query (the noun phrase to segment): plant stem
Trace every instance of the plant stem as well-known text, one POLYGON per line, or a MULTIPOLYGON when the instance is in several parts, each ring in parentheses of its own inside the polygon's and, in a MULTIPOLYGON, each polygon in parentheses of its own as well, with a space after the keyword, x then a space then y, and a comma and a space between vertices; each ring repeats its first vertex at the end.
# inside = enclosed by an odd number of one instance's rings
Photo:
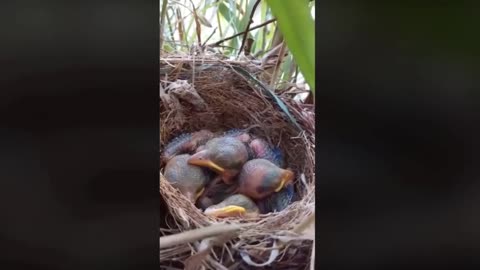
POLYGON ((164 38, 163 35, 165 24, 165 20, 167 12, 167 8, 168 0, 162 0, 162 6, 160 22, 160 50, 162 49, 163 41, 164 38))

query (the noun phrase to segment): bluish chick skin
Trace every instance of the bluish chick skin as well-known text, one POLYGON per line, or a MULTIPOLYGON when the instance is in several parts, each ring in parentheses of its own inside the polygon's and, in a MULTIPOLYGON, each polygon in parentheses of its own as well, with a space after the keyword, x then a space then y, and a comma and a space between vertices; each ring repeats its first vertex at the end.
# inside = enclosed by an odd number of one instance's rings
POLYGON ((189 154, 182 154, 184 155, 179 155, 172 158, 167 163, 164 171, 164 175, 168 182, 172 183, 172 186, 180 190, 180 192, 184 195, 194 204, 199 196, 203 193, 205 185, 210 181, 210 176, 209 172, 204 169, 200 167, 188 164, 189 154))
POLYGON ((249 145, 251 150, 253 154, 253 157, 257 159, 265 159, 271 162, 281 168, 284 168, 285 164, 283 154, 280 148, 270 146, 265 140, 258 138, 253 140, 252 140, 249 145))
POLYGON ((294 193, 294 188, 293 183, 288 183, 282 190, 277 193, 274 193, 268 197, 258 202, 258 205, 262 214, 273 212, 279 212, 283 210, 291 204, 293 199, 294 193))
POLYGON ((207 130, 201 130, 196 132, 190 133, 185 133, 178 136, 168 143, 164 148, 164 150, 161 156, 161 160, 164 162, 168 162, 172 158, 177 155, 189 153, 193 153, 198 147, 204 145, 206 142, 214 137, 213 133, 207 130))

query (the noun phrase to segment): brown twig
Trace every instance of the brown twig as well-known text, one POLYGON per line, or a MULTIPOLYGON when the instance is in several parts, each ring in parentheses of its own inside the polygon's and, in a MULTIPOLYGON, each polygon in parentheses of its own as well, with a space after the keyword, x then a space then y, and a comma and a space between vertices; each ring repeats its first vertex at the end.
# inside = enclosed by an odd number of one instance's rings
MULTIPOLYGON (((240 36, 244 34, 244 32, 239 32, 241 33, 238 33, 229 37, 223 39, 214 43, 212 43, 206 46, 212 47, 215 47, 220 45, 220 44, 224 42, 232 39, 236 37, 240 36)), ((258 25, 250 28, 249 30, 254 30, 260 28, 269 24, 276 21, 276 19, 275 18, 264 22, 264 23, 258 25)))
POLYGON ((185 33, 184 29, 183 20, 181 14, 180 8, 177 8, 176 12, 177 18, 178 30, 180 41, 185 41, 185 33))
POLYGON ((248 34, 248 33, 250 30, 250 26, 253 21, 253 17, 255 13, 257 6, 260 4, 261 0, 257 0, 253 6, 245 31, 243 36, 241 45, 237 55, 238 57, 241 53, 245 44, 248 34))
POLYGON ((192 0, 190 0, 190 2, 192 6, 193 10, 194 20, 196 27, 196 31, 198 43, 198 46, 201 46, 202 42, 201 41, 201 27, 198 16, 196 8, 192 0))
MULTIPOLYGON (((188 57, 190 58, 162 58, 161 57, 160 62, 170 63, 171 64, 175 64, 189 62, 193 62, 194 60, 195 59, 188 57)), ((260 61, 252 61, 248 62, 239 60, 222 60, 221 63, 224 64, 238 65, 242 66, 246 66, 250 64, 256 65, 260 65, 260 61)), ((216 60, 204 59, 200 59, 202 58, 198 59, 204 64, 208 64, 209 63, 214 64, 218 64, 220 60, 214 59, 216 60)))
POLYGON ((276 63, 274 67, 274 70, 271 78, 270 85, 271 88, 274 89, 276 80, 277 80, 277 77, 285 56, 286 47, 285 42, 282 42, 281 45, 278 55, 276 63))
POLYGON ((191 230, 176 234, 160 237, 160 249, 165 249, 177 245, 189 243, 207 238, 224 234, 231 233, 235 232, 241 229, 241 225, 229 224, 220 224, 218 225, 212 225, 207 227, 191 230))
POLYGON ((247 38, 247 41, 245 46, 244 51, 245 56, 250 56, 252 47, 254 40, 253 38, 247 38))

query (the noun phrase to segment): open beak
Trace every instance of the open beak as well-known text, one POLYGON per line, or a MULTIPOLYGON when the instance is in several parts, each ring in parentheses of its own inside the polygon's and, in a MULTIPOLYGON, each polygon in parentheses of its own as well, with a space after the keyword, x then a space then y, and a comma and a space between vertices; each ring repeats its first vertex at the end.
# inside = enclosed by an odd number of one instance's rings
POLYGON ((220 218, 225 217, 232 217, 241 216, 245 214, 246 213, 246 209, 242 207, 233 205, 229 205, 221 208, 214 208, 210 207, 205 210, 204 212, 206 215, 220 218))
POLYGON ((189 164, 204 167, 206 167, 213 170, 218 173, 222 173, 226 170, 207 158, 206 157, 206 153, 205 151, 201 151, 191 156, 188 161, 189 164))
POLYGON ((284 170, 284 172, 281 177, 279 186, 275 189, 275 192, 279 192, 283 187, 292 182, 294 178, 294 174, 292 171, 288 170, 284 170))

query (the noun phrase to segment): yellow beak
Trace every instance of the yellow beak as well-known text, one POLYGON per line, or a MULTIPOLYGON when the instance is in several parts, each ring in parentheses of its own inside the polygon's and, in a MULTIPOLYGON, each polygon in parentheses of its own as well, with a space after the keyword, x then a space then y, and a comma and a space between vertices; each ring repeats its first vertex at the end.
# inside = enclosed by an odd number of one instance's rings
POLYGON ((246 209, 242 207, 233 205, 229 205, 224 207, 215 209, 216 208, 207 208, 204 213, 209 216, 218 217, 228 217, 241 216, 245 214, 246 213, 246 209))
POLYGON ((189 164, 194 165, 210 168, 218 173, 223 173, 225 170, 221 167, 215 163, 209 160, 200 160, 192 159, 188 161, 189 164))
POLYGON ((290 170, 285 170, 284 174, 282 174, 282 177, 281 177, 279 186, 273 191, 278 192, 285 186, 285 185, 293 180, 294 176, 293 172, 289 171, 290 170))

